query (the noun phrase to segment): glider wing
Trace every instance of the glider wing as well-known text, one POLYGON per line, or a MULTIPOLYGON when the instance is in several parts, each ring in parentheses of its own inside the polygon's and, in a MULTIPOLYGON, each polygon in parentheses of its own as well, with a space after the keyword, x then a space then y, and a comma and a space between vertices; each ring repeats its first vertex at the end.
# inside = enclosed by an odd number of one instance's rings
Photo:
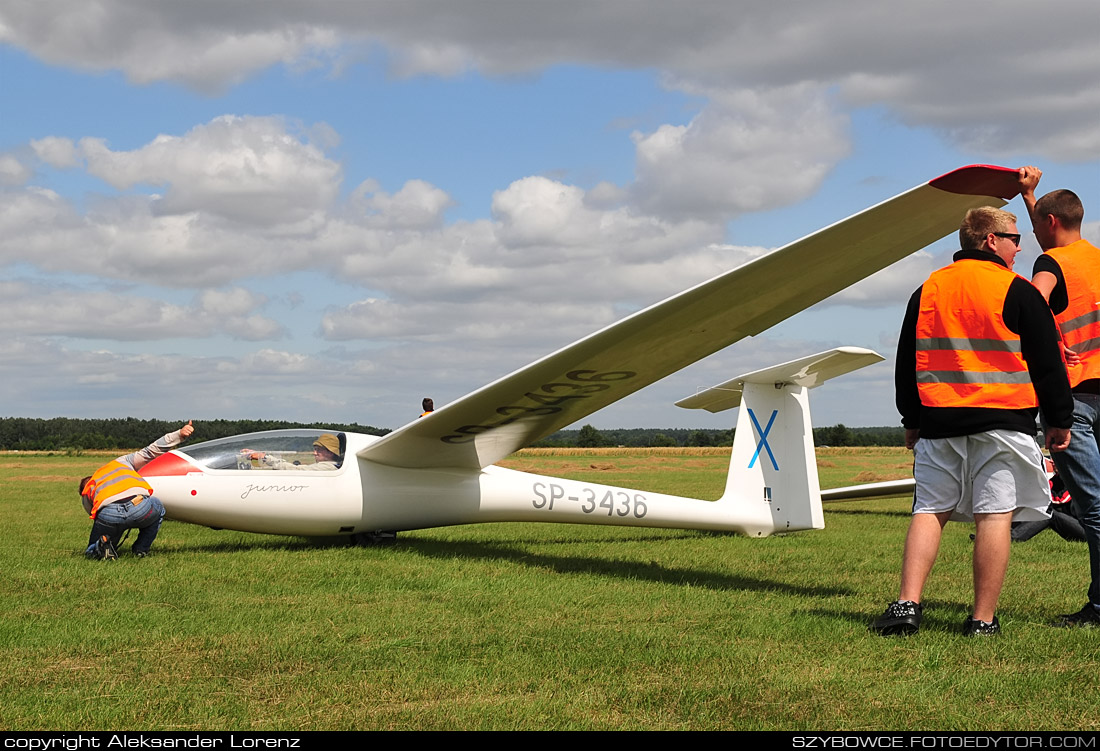
POLYGON ((979 206, 1002 206, 1018 192, 1016 170, 975 164, 951 172, 771 252, 614 323, 383 437, 358 453, 360 458, 383 464, 411 468, 483 468, 552 433, 747 336, 755 335, 956 230, 966 210, 979 206))

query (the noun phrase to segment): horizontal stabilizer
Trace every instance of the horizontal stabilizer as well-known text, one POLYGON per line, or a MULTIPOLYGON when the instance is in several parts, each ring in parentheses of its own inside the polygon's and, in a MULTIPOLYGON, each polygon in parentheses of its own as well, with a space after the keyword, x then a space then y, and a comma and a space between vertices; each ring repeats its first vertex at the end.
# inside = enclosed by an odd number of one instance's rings
POLYGON ((748 373, 696 393, 691 396, 676 402, 676 406, 691 409, 703 409, 715 413, 740 406, 744 383, 787 385, 792 384, 808 388, 814 388, 827 380, 882 361, 884 357, 871 350, 855 347, 841 347, 778 365, 748 373))
POLYGON ((821 498, 824 503, 856 500, 870 500, 874 499, 912 496, 915 488, 915 481, 910 478, 900 480, 888 481, 821 490, 821 498))

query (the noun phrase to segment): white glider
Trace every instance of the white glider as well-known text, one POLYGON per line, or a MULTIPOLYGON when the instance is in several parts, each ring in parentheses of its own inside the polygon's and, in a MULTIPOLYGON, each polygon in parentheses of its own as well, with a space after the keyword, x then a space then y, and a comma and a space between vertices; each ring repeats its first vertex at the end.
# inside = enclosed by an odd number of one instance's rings
POLYGON ((719 411, 741 405, 725 494, 715 502, 527 474, 493 466, 509 454, 745 337, 755 335, 957 229, 968 208, 1002 205, 1018 192, 1016 170, 975 164, 946 174, 616 322, 383 437, 340 433, 343 463, 335 471, 265 470, 239 461, 242 448, 308 459, 311 444, 322 431, 272 431, 191 445, 161 456, 142 469, 171 518, 217 528, 290 535, 350 535, 368 541, 378 532, 492 521, 538 521, 727 530, 755 536, 824 526, 806 391, 827 379, 882 359, 871 351, 845 347, 750 373, 678 402, 681 406, 719 411))

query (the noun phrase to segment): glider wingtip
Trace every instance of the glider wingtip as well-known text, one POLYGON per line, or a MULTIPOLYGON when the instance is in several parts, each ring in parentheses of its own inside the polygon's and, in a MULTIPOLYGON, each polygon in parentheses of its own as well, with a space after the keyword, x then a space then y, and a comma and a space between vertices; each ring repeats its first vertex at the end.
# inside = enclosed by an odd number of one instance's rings
POLYGON ((859 356, 870 355, 878 355, 875 351, 866 348, 849 345, 843 345, 835 348, 837 352, 848 355, 855 355, 859 356))
POLYGON ((953 193, 969 195, 986 195, 1008 200, 1019 194, 1018 170, 994 165, 975 164, 962 167, 935 178, 929 184, 938 189, 953 193))

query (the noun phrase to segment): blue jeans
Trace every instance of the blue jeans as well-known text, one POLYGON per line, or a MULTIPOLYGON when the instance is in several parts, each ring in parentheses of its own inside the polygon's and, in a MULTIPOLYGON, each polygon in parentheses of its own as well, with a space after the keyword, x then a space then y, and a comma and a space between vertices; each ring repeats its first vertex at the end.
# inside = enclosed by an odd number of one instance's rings
POLYGON ((1070 445, 1066 451, 1052 454, 1052 458, 1069 493, 1084 531, 1089 550, 1091 581, 1088 593, 1089 602, 1100 608, 1100 395, 1075 393, 1070 445))
POLYGON ((132 547, 134 553, 147 553, 156 537, 166 511, 161 502, 155 496, 149 496, 136 505, 128 501, 118 502, 100 507, 95 517, 86 554, 94 551, 96 541, 106 534, 117 549, 123 533, 129 529, 138 529, 139 533, 132 547))

